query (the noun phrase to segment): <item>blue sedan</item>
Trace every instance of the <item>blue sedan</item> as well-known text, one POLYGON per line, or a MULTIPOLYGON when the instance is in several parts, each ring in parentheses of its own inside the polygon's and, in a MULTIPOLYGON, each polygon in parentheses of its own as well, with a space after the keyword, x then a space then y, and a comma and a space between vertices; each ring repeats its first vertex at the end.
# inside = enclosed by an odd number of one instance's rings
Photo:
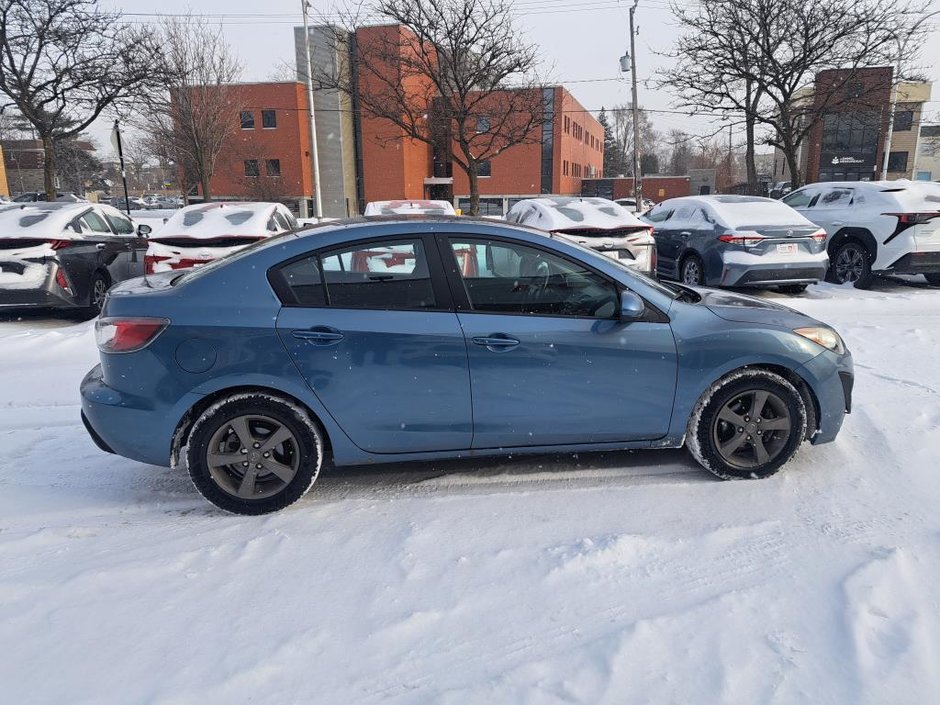
POLYGON ((528 228, 465 218, 406 218, 331 223, 266 240, 201 268, 159 274, 123 283, 110 291, 96 329, 101 361, 81 382, 82 414, 87 430, 101 449, 156 466, 186 464, 195 486, 210 502, 228 511, 254 515, 279 510, 304 496, 323 466, 514 454, 687 446, 699 463, 722 479, 767 477, 788 461, 805 439, 815 444, 833 441, 851 404, 852 360, 837 332, 787 307, 741 295, 658 283, 596 252, 528 228))

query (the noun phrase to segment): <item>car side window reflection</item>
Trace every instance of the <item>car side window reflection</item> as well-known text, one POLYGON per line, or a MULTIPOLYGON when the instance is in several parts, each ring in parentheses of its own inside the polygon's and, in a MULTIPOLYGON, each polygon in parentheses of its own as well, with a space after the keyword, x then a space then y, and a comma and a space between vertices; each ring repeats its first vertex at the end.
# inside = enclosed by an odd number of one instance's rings
POLYGON ((293 262, 280 269, 280 275, 293 300, 285 303, 303 306, 323 306, 388 310, 416 310, 438 308, 422 240, 416 239, 404 241, 385 241, 359 244, 355 246, 326 252, 293 262))
POLYGON ((496 241, 465 239, 451 239, 450 245, 472 309, 479 312, 542 315, 567 315, 581 317, 612 318, 617 311, 618 292, 615 286, 603 277, 574 262, 536 248, 496 241))

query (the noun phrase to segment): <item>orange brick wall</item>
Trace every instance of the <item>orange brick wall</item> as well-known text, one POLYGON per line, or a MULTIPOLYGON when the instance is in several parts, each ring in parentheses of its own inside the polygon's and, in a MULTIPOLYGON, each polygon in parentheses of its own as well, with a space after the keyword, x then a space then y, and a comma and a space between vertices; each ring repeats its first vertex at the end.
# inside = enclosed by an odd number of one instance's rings
POLYGON ((257 192, 251 179, 272 179, 266 175, 265 159, 278 159, 280 163, 280 186, 287 198, 311 197, 313 193, 307 101, 304 85, 298 82, 243 84, 237 87, 239 107, 231 117, 236 127, 228 138, 218 160, 212 181, 213 197, 228 196, 242 198, 253 198, 257 192), (260 169, 260 177, 245 177, 244 164, 245 159, 258 159, 260 169), (263 129, 261 110, 276 109, 276 128, 263 129), (241 109, 254 113, 255 129, 240 129, 239 122, 241 109))
POLYGON ((602 175, 603 163, 603 128, 593 115, 585 110, 583 106, 569 93, 561 87, 555 87, 555 152, 553 182, 553 191, 558 194, 580 194, 582 178, 598 177, 602 175), (580 166, 580 174, 576 175, 575 165, 580 166), (567 175, 564 173, 567 161, 567 175))

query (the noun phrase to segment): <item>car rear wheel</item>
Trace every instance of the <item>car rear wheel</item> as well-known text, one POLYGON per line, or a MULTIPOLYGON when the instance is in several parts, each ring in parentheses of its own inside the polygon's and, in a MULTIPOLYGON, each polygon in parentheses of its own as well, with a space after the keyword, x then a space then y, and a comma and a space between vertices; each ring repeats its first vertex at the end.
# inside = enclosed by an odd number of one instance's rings
POLYGON ((852 283, 856 288, 867 289, 871 284, 874 278, 871 269, 871 255, 866 247, 855 240, 846 242, 838 247, 831 261, 828 278, 833 282, 839 284, 852 283))
POLYGON ((940 273, 928 273, 924 275, 928 283, 934 286, 940 286, 940 273))
POLYGON ((95 272, 89 284, 89 304, 87 308, 87 314, 92 317, 98 316, 101 311, 107 292, 110 287, 110 282, 106 276, 100 272, 95 272))
POLYGON ((323 463, 323 437, 317 425, 304 410, 295 404, 264 393, 246 393, 227 398, 210 406, 195 422, 189 437, 186 456, 191 480, 202 496, 221 509, 238 514, 255 515, 277 511, 297 501, 311 488, 323 463))
POLYGON ((802 397, 792 384, 779 375, 761 370, 744 370, 719 380, 703 394, 693 411, 687 429, 687 445, 697 461, 712 473, 724 479, 757 479, 773 475, 793 456, 805 436, 807 417, 802 397))
POLYGON ((693 286, 702 286, 704 283, 704 267, 701 258, 693 254, 689 254, 683 259, 680 270, 680 279, 682 283, 693 286))

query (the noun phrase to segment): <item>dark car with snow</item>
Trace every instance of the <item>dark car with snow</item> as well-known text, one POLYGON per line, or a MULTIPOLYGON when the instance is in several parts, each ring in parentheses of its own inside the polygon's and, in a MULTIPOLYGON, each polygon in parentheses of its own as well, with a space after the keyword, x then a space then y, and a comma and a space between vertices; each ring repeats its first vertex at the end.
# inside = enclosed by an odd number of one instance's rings
POLYGON ((801 293, 806 286, 824 279, 828 266, 825 231, 782 202, 768 198, 736 195, 712 195, 676 198, 664 201, 642 217, 654 227, 660 276, 696 286, 745 287, 775 288, 790 293, 801 293))
POLYGON ((84 309, 90 314, 97 314, 108 288, 114 283, 142 275, 147 242, 144 236, 150 227, 142 224, 137 230, 131 220, 111 206, 89 203, 35 202, 0 205, 0 309, 36 307, 67 309, 84 309))

